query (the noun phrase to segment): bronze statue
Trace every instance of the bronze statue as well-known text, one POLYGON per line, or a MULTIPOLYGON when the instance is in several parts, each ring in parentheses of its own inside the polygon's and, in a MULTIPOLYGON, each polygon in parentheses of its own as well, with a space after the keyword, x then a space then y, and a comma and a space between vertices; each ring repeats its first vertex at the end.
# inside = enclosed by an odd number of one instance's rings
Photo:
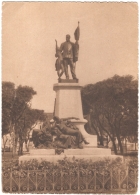
POLYGON ((66 135, 62 133, 60 129, 59 129, 56 125, 53 130, 53 134, 57 135, 56 136, 55 141, 54 139, 54 144, 55 148, 61 148, 66 149, 71 148, 75 149, 73 148, 78 148, 78 146, 76 142, 76 137, 74 136, 66 135))
MULTIPOLYGON (((71 123, 68 119, 70 119, 70 118, 63 120, 65 119, 58 119, 60 118, 55 116, 54 118, 55 124, 55 126, 59 129, 62 134, 69 136, 73 136, 77 139, 75 140, 77 147, 78 145, 78 148, 82 149, 83 147, 82 142, 86 143, 84 144, 89 144, 85 139, 82 134, 76 126, 71 123)), ((73 117, 72 118, 73 120, 73 117)))
POLYGON ((89 144, 85 139, 84 137, 77 127, 71 123, 70 119, 74 119, 78 120, 78 118, 72 117, 61 119, 60 118, 55 116, 54 119, 54 123, 51 125, 53 126, 47 125, 42 129, 34 130, 32 136, 33 142, 35 147, 38 148, 52 148, 63 149, 74 148, 72 149, 78 148, 82 149, 83 147, 82 143, 89 144))
POLYGON ((63 149, 74 148, 78 148, 77 142, 76 141, 76 137, 74 136, 67 135, 62 133, 56 125, 52 126, 54 127, 47 126, 47 129, 46 126, 42 129, 37 129, 33 130, 32 138, 35 148, 39 148, 50 149, 54 148, 55 149, 63 149), (53 138, 54 136, 54 140, 53 138))
POLYGON ((36 147, 34 148, 53 148, 53 143, 52 145, 53 137, 49 128, 44 127, 44 128, 40 130, 41 129, 37 129, 33 130, 32 138, 34 146, 36 147))
POLYGON ((71 74, 73 79, 77 79, 75 71, 76 65, 76 61, 78 61, 79 46, 78 42, 80 34, 79 23, 78 21, 78 26, 74 34, 76 42, 74 43, 70 41, 70 35, 66 35, 66 40, 65 42, 61 44, 60 48, 57 47, 57 40, 56 43, 56 54, 55 56, 59 58, 56 60, 56 64, 55 64, 59 79, 60 77, 61 79, 62 74, 65 72, 66 79, 69 79, 68 66, 68 65, 70 66, 71 74), (62 72, 61 73, 58 71, 62 70, 62 72))
POLYGON ((65 70, 66 78, 67 79, 69 79, 68 69, 68 65, 70 66, 71 72, 73 79, 77 79, 76 77, 75 70, 75 66, 73 61, 74 55, 73 56, 74 52, 74 42, 73 44, 70 40, 70 35, 66 35, 66 40, 65 42, 61 44, 60 49, 60 50, 63 54, 63 61, 65 70))

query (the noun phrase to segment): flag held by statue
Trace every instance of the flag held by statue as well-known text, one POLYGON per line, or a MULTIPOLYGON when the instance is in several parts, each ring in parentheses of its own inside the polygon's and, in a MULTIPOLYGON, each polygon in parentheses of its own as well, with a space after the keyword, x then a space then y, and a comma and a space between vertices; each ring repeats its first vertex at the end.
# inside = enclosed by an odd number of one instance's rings
POLYGON ((80 30, 79 23, 78 21, 78 26, 75 31, 74 34, 75 39, 76 41, 74 45, 74 55, 73 62, 74 62, 78 61, 79 49, 79 43, 78 43, 80 36, 80 30))

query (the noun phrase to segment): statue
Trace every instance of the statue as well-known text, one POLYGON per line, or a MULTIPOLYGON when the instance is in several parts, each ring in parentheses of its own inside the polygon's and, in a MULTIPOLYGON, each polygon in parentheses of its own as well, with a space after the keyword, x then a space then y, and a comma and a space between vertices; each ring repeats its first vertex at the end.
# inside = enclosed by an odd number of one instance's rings
POLYGON ((56 51, 57 55, 54 55, 59 58, 56 61, 56 68, 59 78, 61 77, 64 72, 65 72, 66 79, 69 79, 68 68, 68 64, 70 67, 72 78, 77 80, 76 74, 75 71, 76 65, 76 61, 78 61, 79 46, 78 42, 80 34, 79 23, 78 21, 78 26, 74 33, 76 42, 74 43, 70 41, 70 35, 66 35, 66 40, 65 42, 61 44, 60 48, 59 49, 56 44, 56 49, 57 47, 56 51), (62 71, 60 74, 59 72, 61 68, 62 70, 62 71), (63 58, 63 62, 62 60, 63 58))
POLYGON ((53 148, 53 143, 52 145, 53 137, 51 133, 49 128, 44 127, 44 128, 40 130, 41 129, 34 129, 33 132, 32 137, 33 143, 36 149, 37 148, 53 148))
MULTIPOLYGON (((71 123, 70 119, 74 119, 78 120, 77 118, 73 117, 66 118, 64 119, 60 119, 60 118, 55 116, 52 125, 46 125, 43 129, 33 130, 32 138, 33 140, 34 146, 37 148, 62 149, 74 148, 72 149, 78 148, 82 149, 83 147, 82 143, 89 144, 85 139, 82 134, 76 126, 71 123)), ((58 152, 59 154, 59 151, 58 152)))
POLYGON ((60 51, 63 53, 63 61, 65 70, 66 78, 67 79, 69 79, 68 69, 68 65, 70 66, 71 72, 73 79, 77 79, 76 76, 75 72, 75 68, 73 60, 74 56, 73 57, 74 49, 74 43, 70 42, 70 35, 66 35, 66 42, 62 43, 60 47, 60 51))
MULTIPOLYGON (((77 144, 78 148, 82 149, 83 147, 82 143, 84 142, 85 144, 89 144, 85 139, 82 134, 76 126, 71 123, 68 119, 77 119, 72 117, 73 118, 62 119, 58 119, 60 118, 55 116, 54 119, 55 123, 54 126, 58 128, 60 131, 60 135, 62 134, 68 136, 66 137, 71 136, 76 138, 74 139, 73 139, 75 147, 77 144)), ((69 139, 70 141, 70 138, 69 139)))
POLYGON ((66 149, 71 148, 75 149, 73 148, 78 148, 78 147, 76 143, 76 137, 74 136, 66 135, 61 132, 58 127, 55 126, 53 130, 53 134, 57 136, 56 137, 54 141, 54 144, 53 144, 55 148, 61 148, 66 149))

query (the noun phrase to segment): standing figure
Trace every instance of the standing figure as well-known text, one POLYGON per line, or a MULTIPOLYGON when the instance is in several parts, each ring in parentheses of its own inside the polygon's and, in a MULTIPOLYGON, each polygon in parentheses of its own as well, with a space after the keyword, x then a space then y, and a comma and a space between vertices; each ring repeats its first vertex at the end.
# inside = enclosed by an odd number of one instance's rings
POLYGON ((66 79, 69 79, 68 69, 68 65, 70 65, 71 72, 73 79, 77 79, 76 77, 75 70, 74 61, 73 63, 74 55, 74 42, 73 44, 70 40, 70 35, 66 35, 66 40, 65 42, 61 44, 60 49, 60 50, 63 54, 63 59, 64 67, 65 71, 66 79))
POLYGON ((56 52, 55 57, 57 57, 56 61, 55 66, 59 79, 60 79, 64 72, 64 70, 63 59, 62 54, 59 47, 57 45, 57 40, 55 40, 56 42, 56 52))

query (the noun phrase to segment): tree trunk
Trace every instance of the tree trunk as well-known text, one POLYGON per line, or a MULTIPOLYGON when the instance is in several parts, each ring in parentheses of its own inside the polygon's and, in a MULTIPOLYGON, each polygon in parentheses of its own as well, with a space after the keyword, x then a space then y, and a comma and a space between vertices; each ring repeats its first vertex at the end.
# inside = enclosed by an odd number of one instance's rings
POLYGON ((29 139, 25 139, 25 146, 28 153, 29 151, 29 149, 30 139, 28 138, 29 139))
POLYGON ((93 131, 95 131, 98 138, 101 146, 103 146, 103 137, 101 133, 101 130, 100 132, 100 136, 98 131, 96 127, 95 129, 95 127, 92 123, 90 128, 93 129, 95 130, 93 131))
POLYGON ((100 145, 103 146, 104 145, 103 142, 103 136, 102 135, 97 137, 99 137, 99 139, 100 145))
POLYGON ((12 157, 16 156, 15 155, 15 132, 12 132, 11 135, 13 147, 12 152, 12 157))
POLYGON ((114 139, 110 138, 112 142, 114 150, 114 153, 117 155, 118 154, 116 145, 114 139))
POLYGON ((94 135, 98 134, 97 133, 97 131, 94 125, 92 125, 92 122, 90 114, 88 114, 87 121, 88 119, 88 123, 87 123, 89 131, 88 133, 94 135))
POLYGON ((100 130, 100 136, 101 134, 100 139, 100 143, 103 147, 104 146, 103 137, 103 131, 100 127, 99 132, 100 130))
POLYGON ((6 137, 6 140, 5 140, 3 135, 3 155, 5 155, 5 149, 6 143, 8 139, 6 137))
POLYGON ((111 141, 112 141, 114 152, 117 156, 118 153, 117 149, 114 139, 114 137, 110 137, 112 136, 106 131, 106 132, 108 135, 111 141))
POLYGON ((115 143, 114 136, 110 137, 112 136, 106 131, 106 132, 108 135, 111 141, 112 141, 114 152, 117 156, 118 153, 117 148, 115 143))
POLYGON ((127 152, 127 138, 125 136, 125 142, 126 154, 127 152))
POLYGON ((18 135, 16 135, 15 138, 15 153, 17 153, 17 147, 19 139, 18 135))
POLYGON ((123 150, 122 141, 121 143, 120 134, 119 136, 117 132, 116 134, 117 138, 119 147, 120 147, 120 153, 123 154, 124 153, 123 150))
POLYGON ((95 127, 94 122, 91 122, 91 117, 89 117, 89 126, 92 131, 92 132, 96 132, 93 134, 96 134, 99 140, 101 146, 102 145, 103 147, 103 138, 102 133, 99 128, 98 128, 100 132, 100 135, 97 129, 97 127, 95 127), (94 130, 93 131, 93 129, 94 129, 94 130))
POLYGON ((19 133, 19 150, 18 155, 22 155, 23 153, 23 141, 22 134, 20 135, 19 133))
POLYGON ((23 141, 21 139, 19 142, 19 150, 18 155, 23 155, 23 141))

